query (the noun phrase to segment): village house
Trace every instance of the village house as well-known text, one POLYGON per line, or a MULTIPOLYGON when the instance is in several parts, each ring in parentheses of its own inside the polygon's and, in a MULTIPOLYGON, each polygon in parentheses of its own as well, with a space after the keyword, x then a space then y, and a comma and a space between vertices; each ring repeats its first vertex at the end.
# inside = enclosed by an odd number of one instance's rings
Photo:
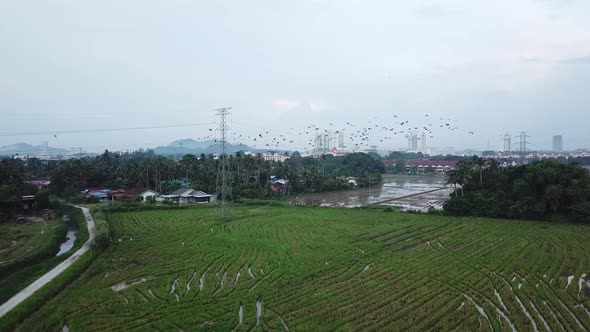
POLYGON ((187 188, 181 188, 167 195, 163 195, 160 197, 164 200, 172 201, 179 204, 198 203, 208 203, 215 200, 214 196, 206 193, 202 191, 198 191, 193 189, 187 188))
MULTIPOLYGON (((410 173, 414 168, 418 174, 422 174, 431 171, 432 173, 439 174, 445 173, 456 168, 457 161, 447 160, 440 160, 418 159, 409 159, 405 161, 405 168, 407 173, 410 173)), ((396 163, 396 160, 385 160, 384 162, 385 166, 390 167, 395 167, 396 163)))
POLYGON ((138 195, 141 199, 142 202, 146 202, 150 200, 156 200, 157 197, 161 195, 160 194, 152 190, 149 189, 144 191, 138 195))

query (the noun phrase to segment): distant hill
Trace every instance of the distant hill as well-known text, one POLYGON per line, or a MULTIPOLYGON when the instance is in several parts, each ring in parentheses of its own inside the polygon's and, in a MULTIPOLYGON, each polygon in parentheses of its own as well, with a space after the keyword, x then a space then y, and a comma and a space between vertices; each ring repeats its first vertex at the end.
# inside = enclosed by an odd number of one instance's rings
MULTIPOLYGON (((26 143, 17 143, 13 144, 4 146, 0 146, 0 155, 16 155, 16 154, 24 156, 28 155, 33 156, 37 156, 43 153, 43 145, 33 145, 26 143)), ((68 150, 52 147, 47 147, 47 154, 51 156, 62 155, 67 154, 68 150)))
MULTIPOLYGON (((220 150, 219 142, 213 141, 196 141, 189 138, 187 139, 183 139, 177 140, 165 146, 159 146, 153 149, 154 153, 162 155, 191 154, 198 155, 202 153, 207 154, 217 154, 220 150)), ((237 144, 227 143, 227 153, 233 153, 244 150, 251 151, 257 151, 256 149, 244 144, 237 144)))

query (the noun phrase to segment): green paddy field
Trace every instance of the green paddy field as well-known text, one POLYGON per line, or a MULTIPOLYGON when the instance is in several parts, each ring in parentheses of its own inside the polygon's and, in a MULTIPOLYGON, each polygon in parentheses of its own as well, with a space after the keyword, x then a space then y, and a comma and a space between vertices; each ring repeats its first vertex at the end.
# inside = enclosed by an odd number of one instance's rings
POLYGON ((590 227, 578 224, 448 217, 372 210, 269 206, 237 206, 232 221, 220 222, 215 209, 206 207, 189 209, 115 213, 109 215, 113 243, 74 282, 21 324, 18 330, 61 330, 66 325, 70 331, 115 331, 268 330, 283 331, 366 330, 551 331, 590 330, 590 227))

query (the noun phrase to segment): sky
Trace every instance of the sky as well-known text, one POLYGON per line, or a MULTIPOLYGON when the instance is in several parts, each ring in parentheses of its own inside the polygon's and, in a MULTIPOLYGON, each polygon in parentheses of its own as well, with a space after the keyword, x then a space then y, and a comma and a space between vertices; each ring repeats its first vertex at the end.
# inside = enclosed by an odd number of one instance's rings
MULTIPOLYGON (((452 119, 457 130, 437 130, 427 142, 427 146, 481 149, 500 149, 504 133, 514 136, 525 130, 534 149, 550 149, 552 135, 563 134, 565 149, 590 148, 590 0, 507 0, 485 1, 459 0, 378 1, 368 0, 235 1, 141 0, 116 1, 40 1, 0 1, 0 146, 21 142, 62 147, 80 147, 88 151, 108 148, 112 150, 163 145, 180 138, 201 138, 214 133, 215 124, 97 133, 22 135, 18 132, 43 132, 216 123, 215 108, 232 107, 229 126, 234 140, 253 145, 252 136, 268 131, 290 137, 281 148, 306 149, 309 137, 300 133, 312 124, 322 128, 346 128, 349 132, 376 124, 394 127, 402 119, 421 127, 433 119, 452 119), (344 127, 347 121, 355 127, 344 127)), ((372 137, 370 143, 392 149, 408 146, 402 134, 383 143, 372 137)))

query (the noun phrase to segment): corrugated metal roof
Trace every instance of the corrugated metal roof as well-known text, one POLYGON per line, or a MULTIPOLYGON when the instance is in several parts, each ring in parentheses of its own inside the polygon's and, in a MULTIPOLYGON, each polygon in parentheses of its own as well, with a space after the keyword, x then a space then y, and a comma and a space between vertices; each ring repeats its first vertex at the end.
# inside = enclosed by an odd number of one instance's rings
POLYGON ((176 195, 180 196, 186 192, 187 191, 193 190, 189 188, 181 188, 179 189, 178 189, 168 195, 176 195))

